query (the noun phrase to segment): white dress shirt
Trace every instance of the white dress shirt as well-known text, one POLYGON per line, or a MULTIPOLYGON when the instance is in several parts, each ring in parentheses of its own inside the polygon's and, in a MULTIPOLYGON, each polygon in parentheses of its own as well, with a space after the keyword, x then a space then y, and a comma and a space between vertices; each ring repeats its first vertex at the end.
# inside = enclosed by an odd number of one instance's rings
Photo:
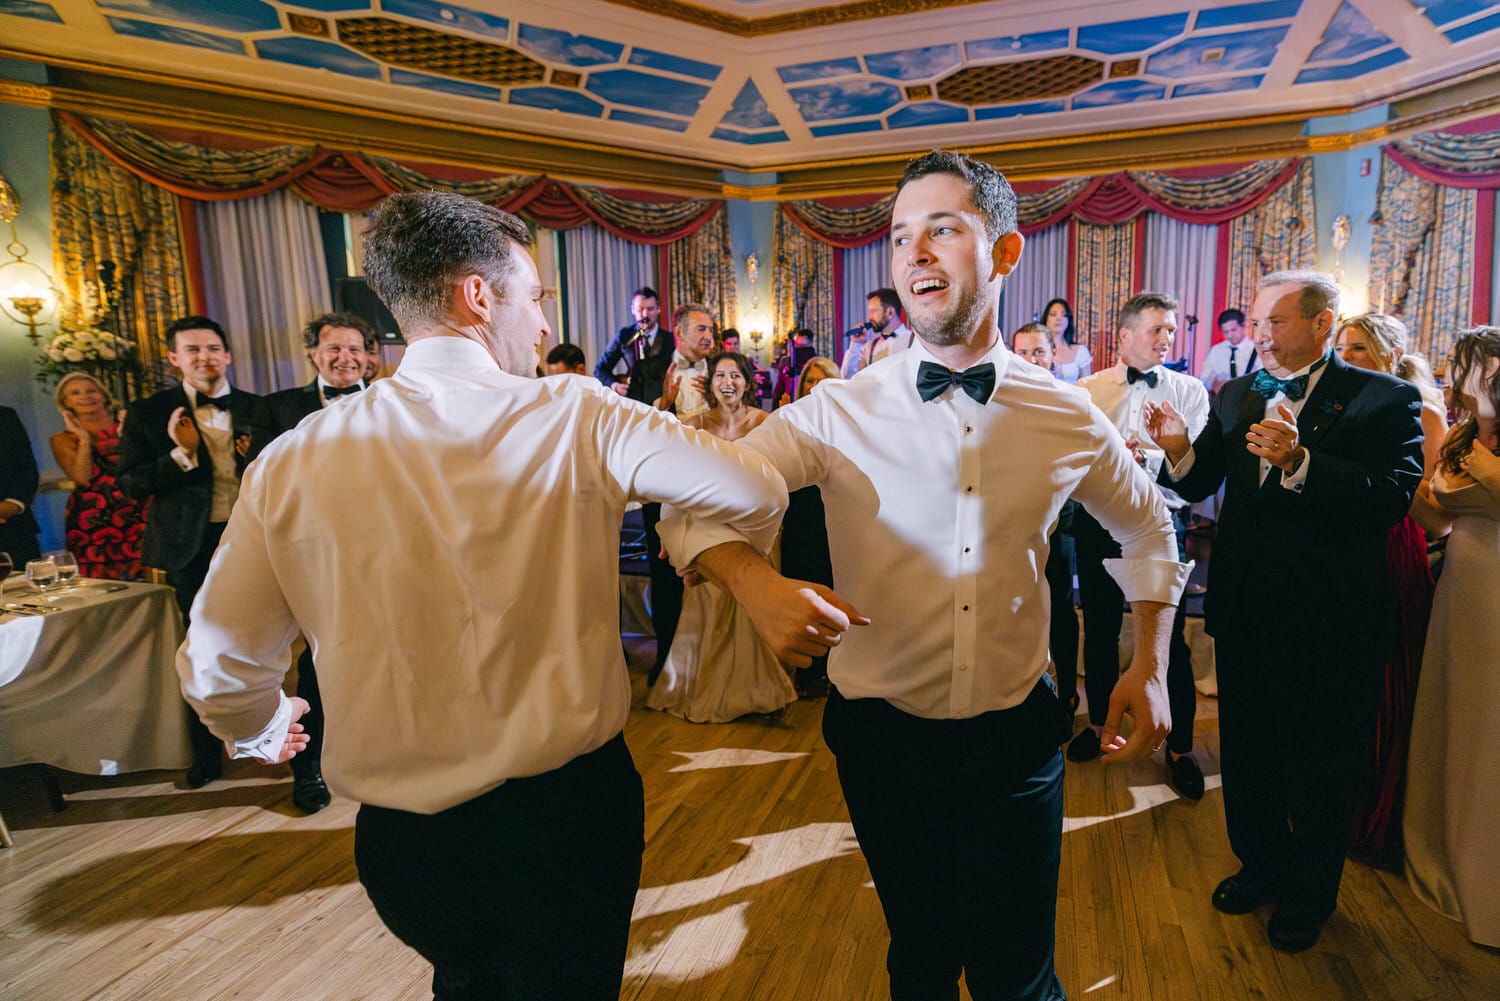
MULTIPOLYGON (((238 496, 240 481, 236 466, 231 413, 200 399, 194 385, 184 381, 181 386, 187 397, 200 435, 208 451, 213 466, 212 475, 213 485, 209 523, 222 523, 227 521, 238 496)), ((197 453, 189 454, 178 445, 170 454, 179 467, 185 471, 192 471, 198 467, 197 453)), ((227 385, 213 398, 223 398, 230 395, 232 388, 227 385)))
POLYGON ((707 378, 707 358, 692 362, 679 352, 674 350, 671 365, 666 376, 677 385, 677 393, 673 409, 681 420, 704 412, 709 409, 705 392, 699 389, 694 377, 701 376, 707 378))
MULTIPOLYGON (((1282 419, 1278 409, 1281 404, 1286 404, 1295 417, 1299 416, 1304 405, 1328 367, 1326 361, 1313 371, 1312 365, 1301 368, 1287 378, 1294 378, 1307 374, 1309 379, 1301 399, 1293 401, 1280 391, 1265 401, 1263 415, 1265 419, 1282 419)), ((1304 447, 1303 461, 1294 473, 1283 474, 1280 485, 1285 489, 1300 493, 1304 488, 1312 460, 1312 452, 1304 447)), ((1169 469, 1169 477, 1175 481, 1179 480, 1191 470, 1195 461, 1195 452, 1191 447, 1180 461, 1169 469)), ((1263 456, 1259 461, 1260 472, 1259 479, 1262 485, 1273 467, 1263 456)), ((1190 430, 1190 441, 1198 436, 1190 430)))
MULTIPOLYGON (((1092 401, 1108 418, 1125 439, 1139 439, 1146 459, 1144 468, 1154 483, 1164 461, 1165 453, 1148 434, 1143 423, 1143 405, 1148 402, 1159 404, 1167 400, 1186 419, 1190 439, 1195 439, 1207 424, 1210 404, 1207 392, 1197 379, 1158 365, 1146 371, 1156 375, 1156 386, 1152 388, 1144 378, 1130 384, 1128 377, 1129 367, 1122 361, 1113 366, 1080 379, 1077 385, 1088 392, 1092 401)), ((1166 498, 1168 505, 1175 509, 1188 504, 1172 492, 1166 498)))
MULTIPOLYGON (((953 389, 924 404, 915 389, 918 364, 934 359, 920 340, 910 350, 861 372, 854 380, 822 383, 817 392, 779 410, 738 444, 768 457, 793 489, 816 484, 831 515, 827 523, 836 589, 872 622, 851 628, 830 655, 829 675, 847 698, 882 697, 910 714, 931 718, 966 718, 1021 703, 1048 667, 1049 591, 1044 575, 1049 536, 1069 495, 1082 501, 1122 544, 1124 558, 1110 565, 1127 598, 1177 603, 1185 577, 1162 496, 1134 461, 1117 432, 1079 389, 1062 385, 1043 369, 1020 361, 1000 344, 987 357, 997 368, 997 387, 986 406, 953 389)), ((726 537, 713 526, 674 515, 660 525, 661 536, 679 566, 726 537)))
POLYGON ((895 328, 880 334, 870 334, 861 352, 862 360, 858 367, 862 369, 893 354, 907 350, 916 340, 914 332, 903 323, 898 323, 895 328))
POLYGON ((770 548, 787 499, 780 477, 756 455, 684 426, 670 415, 620 397, 590 377, 519 378, 502 372, 483 347, 459 337, 429 337, 410 344, 395 375, 310 417, 274 442, 248 469, 235 510, 192 611, 192 626, 176 661, 185 695, 213 732, 234 745, 236 755, 275 760, 291 716, 281 685, 299 629, 312 644, 327 721, 322 772, 335 792, 376 805, 429 814, 469 800, 512 778, 542 774, 601 746, 621 731, 630 707, 630 685, 619 641, 618 553, 621 517, 629 501, 671 501, 702 517, 728 522, 762 552, 770 548))
POLYGON ((1232 345, 1227 339, 1219 341, 1210 348, 1206 355, 1198 378, 1210 392, 1216 383, 1250 373, 1259 367, 1259 358, 1248 335, 1237 345, 1232 345), (1236 371, 1231 375, 1231 359, 1234 363, 1236 371))

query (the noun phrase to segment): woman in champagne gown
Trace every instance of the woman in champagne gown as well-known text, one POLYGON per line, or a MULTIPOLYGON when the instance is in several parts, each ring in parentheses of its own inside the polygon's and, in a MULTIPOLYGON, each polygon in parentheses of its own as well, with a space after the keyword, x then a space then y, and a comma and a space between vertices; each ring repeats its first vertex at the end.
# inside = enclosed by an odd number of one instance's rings
MULTIPOLYGON (((695 722, 726 722, 748 714, 776 712, 796 699, 796 693, 785 670, 755 630, 746 613, 727 591, 708 581, 685 589, 680 620, 660 677, 649 690, 646 705, 695 722)), ((754 374, 748 360, 736 353, 722 353, 710 361, 709 410, 686 421, 690 424, 731 442, 745 436, 768 415, 754 405, 754 374)))
POLYGON ((1468 937, 1479 944, 1500 948, 1500 898, 1495 875, 1500 872, 1500 768, 1495 764, 1500 738, 1500 632, 1490 618, 1500 583, 1500 455, 1500 328, 1480 327, 1463 333, 1454 348, 1448 376, 1457 407, 1466 414, 1446 437, 1436 472, 1419 487, 1415 513, 1433 535, 1448 533, 1448 546, 1430 620, 1412 730, 1405 815, 1406 874, 1413 891, 1431 907, 1464 924, 1468 937))

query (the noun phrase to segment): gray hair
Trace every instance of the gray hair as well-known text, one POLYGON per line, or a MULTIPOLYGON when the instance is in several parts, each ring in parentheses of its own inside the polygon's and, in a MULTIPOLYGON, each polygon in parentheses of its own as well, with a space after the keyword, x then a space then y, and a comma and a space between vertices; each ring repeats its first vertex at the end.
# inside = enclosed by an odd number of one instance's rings
POLYGON ((1277 285, 1294 285, 1300 287, 1301 291, 1297 302, 1299 311, 1306 319, 1311 319, 1326 311, 1331 311, 1337 318, 1341 292, 1332 275, 1308 269, 1274 271, 1266 274, 1257 282, 1257 294, 1277 285))

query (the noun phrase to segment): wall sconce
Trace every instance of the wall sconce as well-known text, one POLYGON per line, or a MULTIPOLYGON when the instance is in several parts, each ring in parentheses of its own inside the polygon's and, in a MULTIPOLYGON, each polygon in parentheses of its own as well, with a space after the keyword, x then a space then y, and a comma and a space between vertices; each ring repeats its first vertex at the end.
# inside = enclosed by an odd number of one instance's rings
POLYGON ((753 345, 754 355, 757 359, 763 358, 762 345, 765 335, 763 328, 765 320, 761 313, 758 295, 759 262, 756 254, 752 252, 745 256, 746 276, 751 288, 751 303, 749 312, 741 317, 739 322, 744 329, 745 335, 753 345))
POLYGON ((1351 221, 1349 215, 1340 213, 1333 221, 1332 228, 1332 243, 1336 251, 1333 275, 1335 282, 1342 283, 1344 278, 1343 253, 1348 244, 1351 234, 1351 221))
POLYGON ((57 299, 49 273, 28 259, 28 249, 17 237, 14 221, 21 207, 16 193, 4 176, 0 174, 0 219, 10 226, 11 241, 4 250, 13 259, 0 264, 0 311, 10 319, 28 328, 28 336, 34 345, 39 345, 40 337, 37 328, 51 322, 57 308, 57 299))

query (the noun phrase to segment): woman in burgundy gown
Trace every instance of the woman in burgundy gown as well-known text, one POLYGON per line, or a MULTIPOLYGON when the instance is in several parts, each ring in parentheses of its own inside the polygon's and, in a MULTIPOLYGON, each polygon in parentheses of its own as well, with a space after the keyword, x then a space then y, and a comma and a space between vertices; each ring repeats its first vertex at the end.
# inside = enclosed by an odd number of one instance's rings
POLYGON ((115 471, 119 445, 120 421, 107 391, 97 378, 84 373, 69 373, 57 385, 55 399, 66 426, 49 440, 58 465, 75 485, 64 512, 65 546, 77 559, 80 576, 129 580, 141 579, 140 550, 147 506, 126 495, 116 482, 115 471))
MULTIPOLYGON (((1418 679, 1434 592, 1434 582, 1428 562, 1426 533, 1410 515, 1391 528, 1387 540, 1387 562, 1395 597, 1395 642, 1385 671, 1384 692, 1371 761, 1371 771, 1353 825, 1351 849, 1373 861, 1398 864, 1402 842, 1401 808, 1405 795, 1407 758, 1418 679)), ((1445 409, 1425 358, 1408 352, 1409 334, 1399 318, 1372 313, 1348 319, 1339 329, 1335 348, 1344 362, 1353 366, 1391 374, 1415 384, 1423 396, 1424 473, 1431 477, 1447 427, 1445 409)))

